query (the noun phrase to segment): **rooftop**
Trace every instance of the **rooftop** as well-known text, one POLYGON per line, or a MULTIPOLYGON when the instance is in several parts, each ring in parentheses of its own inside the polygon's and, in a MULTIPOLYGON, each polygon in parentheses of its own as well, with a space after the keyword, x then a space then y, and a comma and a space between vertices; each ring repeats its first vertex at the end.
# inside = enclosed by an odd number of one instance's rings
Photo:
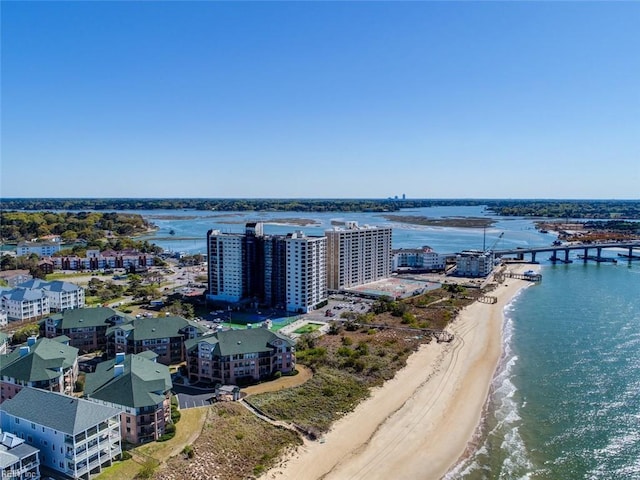
POLYGON ((54 339, 43 338, 39 339, 32 345, 23 344, 7 355, 0 355, 0 375, 27 382, 34 382, 55 379, 61 375, 60 369, 70 368, 76 362, 78 349, 67 345, 64 338, 59 337, 54 339))
POLYGON ((120 413, 117 409, 101 405, 85 400, 58 393, 33 388, 25 387, 13 398, 5 401, 2 405, 3 412, 9 415, 23 419, 67 434, 74 435, 90 428, 120 413))
POLYGON ((271 331, 265 328, 252 328, 253 329, 219 331, 212 334, 195 339, 188 340, 185 344, 186 349, 189 350, 195 347, 201 342, 205 342, 210 344, 214 350, 215 354, 222 356, 236 355, 249 353, 270 352, 274 347, 276 341, 282 341, 291 346, 295 345, 293 340, 279 333, 271 331))
POLYGON ((85 396, 112 403, 135 408, 158 405, 164 400, 165 393, 172 388, 172 384, 169 370, 167 366, 157 363, 144 354, 126 355, 121 363, 124 367, 123 372, 116 376, 114 370, 117 363, 116 359, 99 363, 94 373, 87 373, 85 383, 85 396))

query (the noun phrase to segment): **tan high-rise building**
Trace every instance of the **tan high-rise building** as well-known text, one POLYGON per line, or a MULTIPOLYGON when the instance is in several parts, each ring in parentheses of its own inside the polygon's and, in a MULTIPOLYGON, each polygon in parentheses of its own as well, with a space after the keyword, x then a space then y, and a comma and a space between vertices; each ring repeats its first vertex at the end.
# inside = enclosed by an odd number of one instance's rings
POLYGON ((327 239, 327 269, 328 289, 333 290, 339 290, 376 281, 390 276, 392 260, 392 231, 391 227, 359 226, 357 222, 346 222, 345 227, 338 227, 325 231, 327 239))

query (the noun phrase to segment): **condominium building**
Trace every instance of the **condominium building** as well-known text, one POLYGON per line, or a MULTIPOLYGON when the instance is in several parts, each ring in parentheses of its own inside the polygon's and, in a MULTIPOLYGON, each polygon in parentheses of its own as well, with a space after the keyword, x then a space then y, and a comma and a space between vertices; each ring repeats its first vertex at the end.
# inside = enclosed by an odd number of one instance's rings
POLYGON ((17 285, 20 288, 38 290, 42 290, 45 295, 49 298, 49 303, 50 311, 62 311, 72 309, 83 308, 85 305, 85 292, 84 288, 70 282, 58 281, 51 281, 49 282, 38 279, 33 279, 17 285))
POLYGON ((116 268, 135 269, 139 267, 148 267, 154 265, 154 255, 130 249, 119 251, 108 250, 101 252, 95 249, 91 249, 86 251, 86 256, 80 257, 75 255, 63 256, 54 256, 48 259, 52 262, 54 269, 71 270, 92 270, 112 268, 116 268))
POLYGON ((248 223, 244 234, 230 233, 223 233, 218 230, 212 230, 207 233, 209 291, 208 296, 209 300, 235 303, 244 301, 251 303, 286 308, 291 311, 306 311, 326 298, 326 239, 322 237, 309 237, 300 232, 287 235, 264 235, 261 223, 248 223), (304 278, 305 284, 301 283, 304 278))
POLYGON ((19 321, 35 319, 50 314, 50 301, 48 296, 41 290, 36 290, 20 288, 6 289, 0 288, 0 309, 6 311, 8 320, 13 321, 19 321))
POLYGON ((67 337, 59 337, 54 339, 29 337, 27 343, 19 346, 13 352, 0 356, 0 403, 12 398, 25 387, 31 387, 68 394, 72 394, 78 375, 77 348, 69 346, 67 337))
POLYGON ((393 250, 392 269, 395 272, 403 270, 418 271, 442 271, 445 269, 447 255, 436 253, 431 247, 425 246, 419 249, 401 249, 393 250))
POLYGON ((191 340, 186 343, 187 353, 187 365, 190 379, 195 382, 235 384, 239 381, 252 381, 270 378, 277 371, 284 373, 292 372, 295 368, 295 352, 294 343, 290 338, 264 328, 251 328, 253 329, 219 331, 210 335, 191 340))
POLYGON ((39 458, 41 466, 54 470, 66 478, 81 479, 89 479, 92 475, 100 473, 104 467, 109 466, 121 455, 120 413, 117 409, 58 393, 31 388, 24 388, 12 399, 4 402, 0 411, 2 430, 24 439, 27 444, 40 449, 39 458))
POLYGON ((285 241, 286 247, 286 307, 287 311, 306 313, 320 303, 327 300, 327 277, 326 273, 327 243, 327 237, 307 237, 303 232, 296 232, 287 236, 285 241))
POLYGON ((176 364, 185 361, 185 341, 202 336, 206 332, 204 328, 196 323, 181 317, 171 316, 166 317, 144 318, 136 318, 124 323, 108 328, 106 333, 107 341, 107 352, 110 357, 115 357, 117 353, 138 354, 147 351, 151 351, 158 355, 157 361, 165 365, 176 364))
POLYGON ((132 318, 111 308, 103 307, 83 308, 65 311, 46 317, 40 324, 40 334, 47 337, 52 338, 63 335, 69 337, 69 344, 83 352, 90 352, 98 350, 107 351, 107 329, 116 325, 131 321, 132 318))
POLYGON ((17 256, 27 256, 33 254, 35 254, 41 257, 46 256, 50 256, 61 250, 61 246, 59 242, 19 242, 17 246, 16 253, 17 256))
POLYGON ((485 277, 490 274, 494 266, 494 260, 495 258, 492 252, 470 251, 463 251, 456 256, 456 266, 455 275, 467 277, 485 277))
POLYGON ((155 362, 157 355, 149 350, 137 355, 116 354, 115 359, 99 363, 95 372, 86 374, 84 394, 90 400, 121 410, 121 432, 123 440, 135 444, 158 440, 165 431, 165 426, 171 421, 171 409, 170 402, 172 385, 169 367, 155 362))
POLYGON ((39 449, 25 443, 23 439, 9 432, 4 432, 0 428, 0 478, 3 480, 36 480, 40 479, 39 463, 39 449))
POLYGON ((333 290, 340 290, 376 281, 387 277, 391 275, 392 243, 392 231, 391 227, 360 226, 354 221, 346 222, 345 227, 335 227, 324 232, 328 240, 327 247, 327 267, 328 289, 333 290))
POLYGON ((32 279, 33 277, 28 270, 7 270, 3 271, 0 271, 0 279, 6 282, 9 288, 13 288, 20 284, 32 279))
POLYGON ((245 235, 239 234, 222 233, 218 230, 210 230, 207 235, 208 263, 209 298, 220 301, 233 302, 238 302, 245 296, 246 288, 246 283, 244 279, 245 251, 243 247, 245 235))

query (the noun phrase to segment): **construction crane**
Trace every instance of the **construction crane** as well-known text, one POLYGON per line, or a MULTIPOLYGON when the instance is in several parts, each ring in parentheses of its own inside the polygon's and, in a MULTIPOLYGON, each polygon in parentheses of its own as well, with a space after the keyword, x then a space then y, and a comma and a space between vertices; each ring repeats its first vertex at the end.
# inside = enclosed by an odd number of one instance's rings
POLYGON ((504 235, 505 232, 501 232, 496 240, 492 245, 490 249, 487 251, 493 251, 498 243, 504 235))

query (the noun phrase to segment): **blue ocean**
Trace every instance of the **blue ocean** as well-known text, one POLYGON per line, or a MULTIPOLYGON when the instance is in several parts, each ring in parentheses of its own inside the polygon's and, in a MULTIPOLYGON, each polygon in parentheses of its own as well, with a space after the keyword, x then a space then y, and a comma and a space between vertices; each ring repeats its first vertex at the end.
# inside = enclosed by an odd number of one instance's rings
MULTIPOLYGON (((512 479, 640 479, 640 261, 594 264, 576 260, 570 265, 553 265, 542 262, 543 281, 520 292, 507 308, 503 332, 504 353, 493 382, 482 423, 467 456, 446 476, 449 480, 512 479)), ((285 233, 299 228, 310 234, 319 234, 336 222, 353 219, 365 224, 393 226, 393 248, 428 246, 444 253, 465 249, 502 248, 549 245, 555 238, 554 234, 540 234, 529 219, 493 217, 481 207, 439 207, 403 211, 402 215, 426 216, 432 218, 467 216, 491 217, 497 222, 487 229, 441 228, 402 224, 375 213, 341 214, 332 213, 178 212, 184 219, 175 218, 176 211, 144 212, 160 229, 151 239, 169 250, 204 253, 206 230, 216 228, 225 231, 241 232, 246 221, 282 219, 312 219, 319 223, 310 226, 266 225, 266 233, 285 233)))

